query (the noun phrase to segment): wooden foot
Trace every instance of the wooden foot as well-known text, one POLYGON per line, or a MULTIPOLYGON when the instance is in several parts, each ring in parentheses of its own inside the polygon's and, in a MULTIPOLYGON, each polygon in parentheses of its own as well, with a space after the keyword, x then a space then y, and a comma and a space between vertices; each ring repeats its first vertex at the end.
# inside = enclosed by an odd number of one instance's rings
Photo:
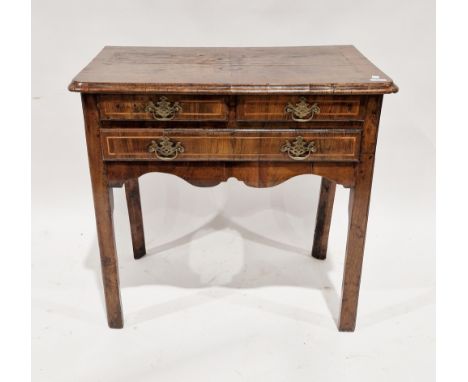
POLYGON ((317 212, 314 239, 312 251, 312 257, 322 260, 326 258, 329 233, 331 222, 334 201, 336 186, 337 184, 325 178, 322 178, 321 185, 320 194, 317 212))
POLYGON ((125 189, 131 232, 132 242, 135 260, 143 257, 146 253, 142 213, 138 179, 130 179, 125 184, 125 189))

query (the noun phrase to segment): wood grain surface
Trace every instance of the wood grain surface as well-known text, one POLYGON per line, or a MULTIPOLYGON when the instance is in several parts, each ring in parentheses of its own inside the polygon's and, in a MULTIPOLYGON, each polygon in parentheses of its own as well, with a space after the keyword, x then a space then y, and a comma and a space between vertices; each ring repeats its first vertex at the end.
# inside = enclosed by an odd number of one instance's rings
POLYGON ((186 48, 152 47, 123 47, 109 46, 104 48, 73 80, 69 87, 71 91, 102 93, 200 93, 204 94, 283 93, 344 94, 380 94, 396 92, 398 88, 389 77, 369 61, 353 46, 338 46, 265 47, 245 48, 221 48, 194 47, 186 48))

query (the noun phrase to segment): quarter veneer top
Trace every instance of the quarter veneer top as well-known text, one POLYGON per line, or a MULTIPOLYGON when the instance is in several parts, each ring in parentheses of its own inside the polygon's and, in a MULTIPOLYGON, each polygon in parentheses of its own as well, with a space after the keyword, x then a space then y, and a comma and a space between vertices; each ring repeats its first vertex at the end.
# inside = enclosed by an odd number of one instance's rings
POLYGON ((398 88, 389 77, 370 62, 353 46, 340 46, 270 47, 241 48, 147 47, 123 47, 107 46, 75 77, 69 86, 69 90, 90 93, 153 93, 157 92, 172 93, 240 94, 261 93, 347 94, 381 94, 397 92, 398 88))

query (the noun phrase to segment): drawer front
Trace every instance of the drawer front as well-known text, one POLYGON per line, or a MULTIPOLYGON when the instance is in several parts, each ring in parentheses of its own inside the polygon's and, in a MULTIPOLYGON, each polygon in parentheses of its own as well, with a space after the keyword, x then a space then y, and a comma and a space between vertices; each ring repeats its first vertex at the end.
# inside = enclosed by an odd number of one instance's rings
POLYGON ((228 117, 228 108, 226 103, 224 97, 196 96, 162 95, 100 95, 98 103, 101 120, 123 120, 182 121, 225 121, 228 117))
POLYGON ((237 105, 237 119, 240 121, 284 121, 307 122, 318 120, 359 120, 363 119, 363 107, 361 107, 361 97, 357 96, 246 96, 239 98, 237 105))
POLYGON ((285 130, 281 131, 235 130, 159 129, 101 129, 101 141, 104 160, 134 160, 217 161, 222 160, 247 161, 251 160, 280 161, 344 161, 353 162, 358 161, 361 135, 361 130, 285 130))

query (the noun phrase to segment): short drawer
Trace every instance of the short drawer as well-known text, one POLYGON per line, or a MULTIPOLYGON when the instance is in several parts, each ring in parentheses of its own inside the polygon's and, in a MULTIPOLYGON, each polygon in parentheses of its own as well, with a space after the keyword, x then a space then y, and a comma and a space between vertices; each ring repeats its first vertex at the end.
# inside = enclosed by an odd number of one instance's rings
POLYGON ((122 120, 185 121, 225 121, 228 117, 228 108, 226 103, 224 97, 169 95, 101 95, 98 101, 98 105, 101 120, 122 120))
POLYGON ((358 161, 359 155, 361 134, 361 130, 304 130, 264 131, 240 130, 160 129, 101 129, 101 141, 104 160, 136 160, 217 161, 221 160, 232 161, 349 161, 353 162, 358 161))
POLYGON ((237 120, 242 121, 284 121, 307 122, 318 120, 361 120, 363 117, 362 97, 358 96, 251 96, 239 97, 237 105, 237 120))

